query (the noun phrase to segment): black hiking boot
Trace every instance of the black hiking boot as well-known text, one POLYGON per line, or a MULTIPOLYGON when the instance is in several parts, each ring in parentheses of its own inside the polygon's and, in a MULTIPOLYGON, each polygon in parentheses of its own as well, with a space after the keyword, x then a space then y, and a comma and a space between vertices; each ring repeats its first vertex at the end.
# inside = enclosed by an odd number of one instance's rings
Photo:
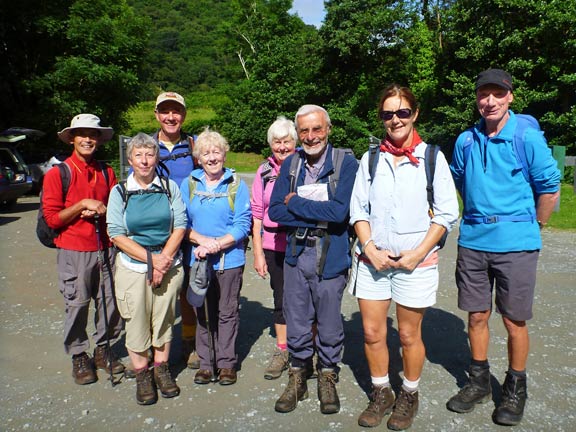
POLYGON ((459 413, 467 413, 472 411, 476 404, 484 403, 490 400, 492 395, 490 380, 490 372, 489 368, 471 365, 469 371, 469 382, 454 396, 447 402, 447 408, 451 411, 459 413))
POLYGON ((512 426, 519 424, 522 419, 527 396, 527 381, 525 376, 523 377, 515 376, 508 372, 507 372, 505 380, 502 386, 502 399, 500 405, 494 410, 493 417, 494 422, 501 425, 512 426))
POLYGON ((376 427, 380 424, 384 416, 390 413, 394 404, 394 395, 390 386, 373 386, 373 389, 368 406, 361 414, 358 419, 358 424, 363 427, 376 427))
POLYGON ((303 368, 290 367, 288 371, 289 381, 287 386, 283 393, 275 404, 275 409, 277 412, 286 413, 293 411, 296 407, 298 402, 308 398, 308 392, 306 378, 307 369, 303 368))

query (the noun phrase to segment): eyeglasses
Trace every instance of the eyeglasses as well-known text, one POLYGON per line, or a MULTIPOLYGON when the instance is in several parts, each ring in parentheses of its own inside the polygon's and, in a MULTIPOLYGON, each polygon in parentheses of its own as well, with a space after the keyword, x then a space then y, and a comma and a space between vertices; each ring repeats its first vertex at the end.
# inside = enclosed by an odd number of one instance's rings
POLYGON ((380 118, 385 121, 388 121, 392 119, 395 114, 399 119, 406 119, 412 116, 412 110, 409 108, 403 108, 396 111, 381 111, 379 114, 380 118))

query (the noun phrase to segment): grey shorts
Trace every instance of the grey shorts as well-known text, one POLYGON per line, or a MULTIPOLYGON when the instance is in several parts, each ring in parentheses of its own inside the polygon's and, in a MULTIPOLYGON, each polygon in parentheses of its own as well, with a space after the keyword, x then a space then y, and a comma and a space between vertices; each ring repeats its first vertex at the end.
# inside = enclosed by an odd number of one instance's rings
POLYGON ((530 251, 499 253, 486 252, 469 249, 459 246, 456 268, 456 282, 458 289, 458 307, 462 310, 469 312, 492 310, 492 292, 495 291, 495 302, 497 312, 506 317, 518 321, 525 321, 531 319, 536 280, 537 264, 539 251, 530 251))

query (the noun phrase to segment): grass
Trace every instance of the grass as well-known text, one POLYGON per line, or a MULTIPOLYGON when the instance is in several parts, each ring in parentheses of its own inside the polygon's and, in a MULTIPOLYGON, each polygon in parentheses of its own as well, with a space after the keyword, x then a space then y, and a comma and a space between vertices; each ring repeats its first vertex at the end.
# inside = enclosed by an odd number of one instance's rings
POLYGON ((257 169, 260 164, 264 161, 264 157, 260 154, 252 153, 242 153, 228 152, 226 156, 226 167, 235 169, 238 172, 250 172, 254 173, 257 169))
POLYGON ((561 186, 560 207, 559 211, 553 213, 547 225, 547 228, 576 231, 576 195, 572 184, 562 184, 561 186))

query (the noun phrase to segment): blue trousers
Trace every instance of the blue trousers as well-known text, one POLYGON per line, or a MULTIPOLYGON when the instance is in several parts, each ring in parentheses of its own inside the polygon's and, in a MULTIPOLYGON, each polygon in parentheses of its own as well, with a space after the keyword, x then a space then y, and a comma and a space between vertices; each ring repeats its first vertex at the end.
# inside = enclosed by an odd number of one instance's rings
POLYGON ((344 332, 341 314, 341 305, 343 293, 346 283, 346 275, 340 275, 332 279, 324 279, 316 274, 317 253, 315 247, 306 247, 299 257, 296 267, 284 263, 284 314, 286 319, 288 348, 293 359, 302 361, 312 358, 314 350, 312 327, 313 323, 317 322, 316 346, 322 367, 336 367, 340 361, 344 338, 344 332))

